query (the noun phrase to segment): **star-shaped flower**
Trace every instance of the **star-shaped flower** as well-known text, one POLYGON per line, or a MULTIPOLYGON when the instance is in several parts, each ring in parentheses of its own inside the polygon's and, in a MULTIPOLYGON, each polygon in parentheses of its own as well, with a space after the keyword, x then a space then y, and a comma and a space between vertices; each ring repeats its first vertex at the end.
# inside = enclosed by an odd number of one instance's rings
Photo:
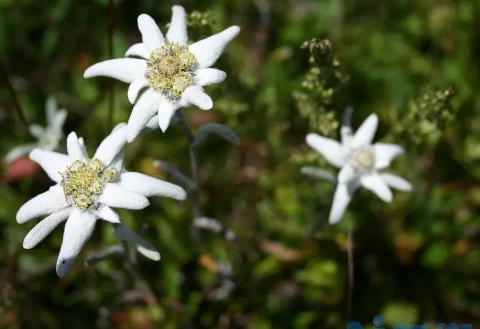
MULTIPOLYGON (((102 219, 113 224, 116 229, 117 236, 133 240, 137 238, 120 222, 119 215, 111 208, 143 209, 149 205, 148 196, 164 196, 180 200, 185 199, 186 193, 181 187, 140 173, 123 171, 123 148, 126 143, 126 124, 120 124, 102 142, 97 149, 93 157, 89 158, 82 138, 78 138, 74 131, 67 136, 67 147, 68 155, 50 151, 38 149, 33 150, 30 154, 30 158, 39 164, 56 184, 47 191, 38 195, 24 204, 18 211, 16 218, 18 223, 24 223, 34 218, 49 215, 37 224, 26 236, 23 243, 24 248, 29 249, 34 247, 48 235, 57 225, 66 220, 62 244, 57 262, 56 272, 60 276, 64 276, 70 268, 82 247, 93 231, 97 219, 102 219)), ((160 258, 154 254, 153 258, 160 258)))
POLYGON ((58 106, 56 100, 52 97, 48 97, 46 104, 46 110, 47 126, 43 127, 37 124, 31 124, 29 127, 30 134, 38 140, 34 143, 18 146, 9 151, 5 157, 5 159, 9 164, 20 157, 28 155, 33 149, 38 148, 48 150, 54 150, 58 148, 60 141, 64 138, 63 127, 67 114, 66 109, 58 110, 58 106))
POLYGON ((222 71, 211 67, 217 60, 222 53, 225 47, 240 31, 239 26, 232 26, 221 32, 194 43, 188 44, 186 11, 180 6, 173 6, 170 26, 165 38, 153 19, 147 14, 138 15, 138 26, 142 36, 142 42, 133 45, 126 52, 126 58, 113 59, 95 64, 87 69, 84 74, 85 78, 100 76, 108 76, 130 84, 128 91, 128 99, 134 106, 128 122, 127 138, 129 142, 135 139, 150 120, 158 114, 158 125, 164 132, 168 127, 172 116, 178 108, 194 105, 204 110, 210 110, 213 105, 212 99, 204 92, 203 86, 221 82, 226 78, 226 73, 222 71), (140 95, 143 88, 147 89, 140 95))
POLYGON ((351 109, 346 114, 341 130, 341 143, 314 133, 308 134, 306 138, 308 145, 321 154, 331 164, 340 169, 337 179, 337 185, 329 218, 331 224, 337 223, 342 217, 356 189, 361 186, 372 191, 381 199, 386 202, 391 202, 393 197, 390 187, 404 191, 410 191, 412 187, 409 182, 400 177, 383 171, 396 156, 403 154, 404 150, 399 145, 382 143, 372 144, 378 123, 378 118, 376 114, 371 114, 353 135, 350 125, 351 115, 351 109))

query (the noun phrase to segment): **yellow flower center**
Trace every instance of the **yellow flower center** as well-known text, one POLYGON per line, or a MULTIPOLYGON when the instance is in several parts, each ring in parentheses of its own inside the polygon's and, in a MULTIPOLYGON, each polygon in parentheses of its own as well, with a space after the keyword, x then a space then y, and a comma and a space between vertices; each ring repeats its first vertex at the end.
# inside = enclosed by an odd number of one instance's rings
POLYGON ((375 160, 374 155, 371 150, 365 149, 360 149, 354 154, 353 158, 355 163, 358 167, 368 169, 368 168, 372 168, 375 160))
POLYGON ((105 167, 101 160, 95 159, 87 159, 83 160, 78 160, 74 162, 64 171, 60 173, 63 178, 61 182, 67 202, 71 205, 82 210, 88 208, 94 204, 97 198, 102 192, 106 183, 112 181, 115 175, 115 171, 111 168, 105 167))
POLYGON ((192 84, 194 75, 194 71, 196 60, 194 56, 187 48, 174 43, 167 42, 161 47, 153 51, 147 61, 147 69, 146 76, 149 81, 150 86, 155 90, 164 94, 171 99, 179 99, 186 88, 192 84))

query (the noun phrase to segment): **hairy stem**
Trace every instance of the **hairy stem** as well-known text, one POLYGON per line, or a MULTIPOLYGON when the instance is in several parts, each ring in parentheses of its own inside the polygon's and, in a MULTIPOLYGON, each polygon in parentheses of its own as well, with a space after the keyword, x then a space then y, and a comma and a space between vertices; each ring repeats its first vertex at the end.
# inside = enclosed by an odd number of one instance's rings
POLYGON ((135 252, 137 251, 131 249, 127 242, 122 241, 124 252, 124 267, 126 271, 131 277, 134 283, 135 287, 145 294, 147 298, 156 302, 157 299, 152 289, 146 280, 144 280, 139 271, 136 265, 136 257, 135 252))
POLYGON ((354 262, 353 239, 353 224, 350 224, 348 231, 347 251, 348 255, 348 290, 347 313, 347 319, 349 320, 351 319, 352 305, 354 286, 354 262))
POLYGON ((192 131, 182 112, 178 110, 178 114, 182 128, 186 136, 188 144, 191 172, 191 178, 193 182, 192 190, 190 192, 191 198, 193 205, 192 213, 193 219, 197 218, 201 216, 199 200, 199 190, 200 188, 199 183, 198 170, 197 157, 196 150, 193 144, 194 140, 194 136, 192 131))

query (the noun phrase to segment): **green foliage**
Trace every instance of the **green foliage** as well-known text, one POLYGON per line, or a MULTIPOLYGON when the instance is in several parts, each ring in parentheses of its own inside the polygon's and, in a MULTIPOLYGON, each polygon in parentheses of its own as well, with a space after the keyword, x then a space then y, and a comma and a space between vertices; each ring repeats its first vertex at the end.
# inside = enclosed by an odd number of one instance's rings
MULTIPOLYGON (((352 221, 355 225, 355 284, 352 319, 370 324, 373 316, 382 312, 388 322, 401 321, 435 322, 457 320, 478 322, 480 309, 478 276, 480 260, 480 165, 480 47, 479 0, 388 0, 257 0, 181 1, 189 13, 189 36, 193 42, 234 24, 243 27, 239 37, 229 45, 215 67, 228 72, 226 82, 205 88, 215 102, 212 112, 189 108, 183 111, 195 133, 206 123, 229 125, 241 141, 237 146, 210 135, 199 145, 200 204, 204 215, 213 218, 235 233, 237 239, 227 242, 221 234, 192 229, 191 203, 151 198, 151 206, 140 212, 121 211, 121 220, 152 243, 162 254, 161 262, 152 262, 138 255, 139 280, 128 271, 122 257, 103 259, 92 267, 82 264, 92 253, 109 251, 119 255, 118 242, 109 225, 100 222, 68 277, 57 279, 54 266, 63 235, 61 226, 33 250, 23 250, 22 240, 35 221, 18 225, 14 216, 22 203, 52 185, 41 171, 25 162, 16 168, 1 163, 0 208, 0 328, 209 328, 345 328, 347 292, 346 231, 352 221), (331 136, 338 135, 341 114, 348 105, 355 108, 354 127, 374 111, 380 118, 378 138, 401 144, 407 153, 394 164, 394 172, 409 179, 414 187, 412 194, 396 192, 392 204, 385 204, 365 189, 356 194, 342 222, 330 227, 327 222, 334 184, 303 175, 299 168, 324 161, 305 146, 305 134, 312 131, 331 136), (148 282, 156 298, 145 298, 140 282, 148 282), (229 291, 228 279, 236 285, 229 291), (11 179, 19 172, 25 177, 11 179)), ((44 124, 44 100, 51 94, 69 111, 65 129, 83 135, 90 154, 111 128, 108 119, 108 92, 113 88, 115 103, 114 123, 128 120, 131 111, 126 85, 106 78, 84 80, 83 72, 89 65, 108 58, 108 1, 73 2, 67 1, 0 0, 0 52, 16 95, 28 121, 44 124)), ((175 123, 164 134, 157 130, 127 145, 126 168, 172 181, 174 169, 186 175, 189 171, 188 149, 181 127, 175 123), (171 166, 158 166, 157 159, 171 166)), ((113 56, 122 57, 129 45, 140 41, 136 20, 138 13, 150 13, 165 31, 173 1, 116 1, 114 5, 113 56)), ((2 84, 0 91, 0 154, 6 154, 12 147, 34 141, 18 119, 10 91, 2 84)))

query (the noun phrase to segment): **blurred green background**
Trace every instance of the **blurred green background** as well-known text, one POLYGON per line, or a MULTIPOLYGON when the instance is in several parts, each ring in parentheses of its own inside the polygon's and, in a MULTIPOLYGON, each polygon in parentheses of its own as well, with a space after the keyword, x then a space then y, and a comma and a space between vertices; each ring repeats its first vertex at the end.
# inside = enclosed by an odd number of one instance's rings
MULTIPOLYGON (((346 231, 351 222, 355 227, 355 284, 352 319, 371 325, 373 316, 383 313, 388 324, 399 322, 437 323, 458 321, 478 323, 480 319, 480 188, 477 181, 480 177, 480 3, 476 0, 282 0, 114 1, 110 16, 108 0, 68 1, 0 0, 0 53, 12 87, 28 122, 45 124, 44 101, 51 94, 69 111, 64 133, 75 131, 84 138, 91 153, 111 128, 108 116, 108 94, 114 88, 115 122, 127 121, 131 108, 126 96, 127 85, 104 78, 85 80, 82 72, 91 64, 108 58, 109 25, 113 26, 113 57, 121 57, 130 45, 140 40, 135 18, 142 12, 151 14, 165 32, 173 3, 183 4, 189 13, 199 11, 202 16, 191 16, 189 35, 193 41, 234 24, 242 26, 241 33, 228 47, 216 66, 229 74, 225 83, 207 88, 214 101, 213 111, 183 110, 194 130, 208 121, 229 125, 242 141, 237 147, 215 136, 208 137, 199 150, 202 214, 216 219, 238 235, 233 243, 214 233, 192 232, 191 204, 157 198, 143 211, 121 211, 122 220, 149 240, 162 252, 162 260, 156 264, 139 256, 137 267, 142 279, 133 277, 121 259, 106 260, 94 266, 83 266, 86 256, 117 243, 108 224, 101 222, 66 279, 55 276, 55 263, 62 237, 61 226, 34 250, 22 250, 22 240, 35 221, 19 226, 14 217, 21 204, 50 186, 48 178, 37 168, 26 165, 14 168, 2 162, 0 193, 0 328, 345 328, 347 301, 346 231), (355 127, 372 111, 380 114, 379 140, 394 141, 404 146, 408 152, 394 163, 393 171, 414 183, 413 193, 395 193, 393 204, 386 204, 364 189, 356 194, 341 224, 329 227, 327 220, 334 186, 300 174, 303 165, 327 165, 305 145, 305 134, 315 131, 334 136, 338 135, 338 121, 345 107, 355 107, 355 127), (140 280, 148 282, 155 296, 146 295, 140 280), (328 38, 330 42, 313 42, 301 45, 312 38, 328 38)), ((158 130, 127 145, 127 169, 173 180, 153 165, 155 160, 164 160, 189 174, 187 144, 179 126, 173 125, 164 135, 158 130)), ((0 90, 0 155, 16 146, 33 141, 15 111, 14 100, 3 74, 0 90)))

